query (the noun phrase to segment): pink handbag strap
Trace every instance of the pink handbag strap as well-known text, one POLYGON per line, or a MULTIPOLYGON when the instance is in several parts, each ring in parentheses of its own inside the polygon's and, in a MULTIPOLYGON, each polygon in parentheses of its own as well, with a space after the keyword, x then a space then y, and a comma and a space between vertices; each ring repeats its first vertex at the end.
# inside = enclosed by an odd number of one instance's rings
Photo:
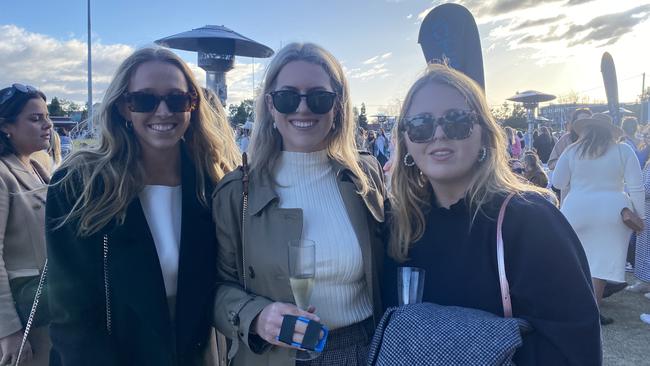
POLYGON ((509 202, 513 197, 515 193, 510 193, 503 202, 499 214, 497 224, 497 260, 501 293, 504 317, 508 318, 512 318, 512 309, 510 295, 509 284, 506 275, 504 255, 504 246, 502 234, 502 226, 505 214, 506 208, 509 202))

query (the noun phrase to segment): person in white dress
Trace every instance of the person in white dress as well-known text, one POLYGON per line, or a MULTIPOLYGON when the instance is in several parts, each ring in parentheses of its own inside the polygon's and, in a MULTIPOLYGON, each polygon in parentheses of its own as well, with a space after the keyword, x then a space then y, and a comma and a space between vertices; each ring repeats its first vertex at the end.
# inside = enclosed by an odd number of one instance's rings
MULTIPOLYGON (((624 282, 627 247, 632 230, 623 223, 621 216, 621 210, 626 207, 633 209, 639 216, 644 217, 644 193, 640 167, 634 151, 626 144, 617 142, 623 133, 621 129, 613 125, 609 116, 595 113, 592 117, 580 119, 575 122, 574 128, 580 137, 575 143, 568 147, 560 157, 553 176, 553 184, 556 188, 564 189, 570 185, 571 190, 562 204, 561 210, 576 232, 584 248, 590 268, 595 295, 600 305, 606 281, 624 282), (627 186, 627 193, 623 187, 627 186)), ((601 315, 601 323, 608 324, 613 321, 601 315)))

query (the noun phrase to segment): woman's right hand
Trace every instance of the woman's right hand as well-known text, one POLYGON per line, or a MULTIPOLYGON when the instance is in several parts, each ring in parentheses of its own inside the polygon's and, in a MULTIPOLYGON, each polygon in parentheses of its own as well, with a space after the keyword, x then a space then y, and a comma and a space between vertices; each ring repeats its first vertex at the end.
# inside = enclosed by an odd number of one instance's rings
MULTIPOLYGON (((1 357, 0 362, 0 366, 11 365, 15 364, 23 336, 23 329, 0 339, 0 353, 1 357)), ((29 341, 27 341, 23 349, 23 353, 21 356, 21 362, 32 360, 32 350, 29 341)))
MULTIPOLYGON (((268 343, 277 346, 291 348, 296 348, 275 339, 279 336, 282 323, 285 315, 291 315, 304 317, 319 322, 320 318, 314 314, 315 308, 311 307, 307 311, 301 310, 293 304, 275 302, 266 306, 254 321, 253 326, 254 332, 268 343)), ((306 324, 302 322, 296 322, 293 339, 301 344, 306 328, 306 324)))

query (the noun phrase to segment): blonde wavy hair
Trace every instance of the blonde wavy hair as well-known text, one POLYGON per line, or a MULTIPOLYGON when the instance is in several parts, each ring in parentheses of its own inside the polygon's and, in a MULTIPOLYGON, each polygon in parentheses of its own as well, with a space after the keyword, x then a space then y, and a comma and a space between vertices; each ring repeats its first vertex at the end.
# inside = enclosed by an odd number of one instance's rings
POLYGON ((337 96, 334 106, 335 114, 334 119, 335 129, 331 131, 327 137, 327 149, 329 158, 334 160, 351 170, 361 183, 360 194, 364 195, 368 193, 371 188, 369 179, 363 170, 360 161, 360 156, 356 148, 355 132, 356 128, 351 111, 348 82, 340 64, 333 55, 318 45, 311 43, 291 43, 280 50, 268 66, 265 74, 262 91, 259 96, 256 105, 256 118, 249 147, 249 153, 251 157, 251 169, 259 169, 262 173, 272 176, 282 149, 282 139, 280 133, 272 127, 274 122, 270 109, 266 102, 266 95, 273 91, 276 86, 276 78, 284 66, 293 61, 304 61, 321 66, 330 77, 332 87, 337 96))
MULTIPOLYGON (((497 195, 510 193, 537 192, 547 197, 552 197, 552 192, 526 183, 516 176, 509 168, 506 138, 504 131, 491 114, 481 87, 465 75, 443 64, 430 64, 426 71, 411 87, 406 96, 400 112, 400 123, 410 109, 414 96, 421 88, 430 83, 447 86, 459 92, 467 102, 468 106, 479 115, 482 133, 481 141, 487 152, 485 160, 476 164, 473 177, 466 193, 466 199, 472 211, 472 221, 476 218, 482 207, 497 195)), ((425 215, 430 208, 434 193, 432 186, 415 165, 410 167, 402 163, 407 152, 404 133, 396 125, 394 132, 397 136, 396 157, 391 183, 392 219, 389 255, 399 261, 407 260, 410 246, 422 237, 425 227, 425 215)))
POLYGON ((210 106, 191 71, 181 58, 168 49, 153 47, 138 50, 122 62, 107 90, 93 121, 100 127, 100 143, 98 147, 79 151, 66 158, 60 168, 65 173, 59 182, 68 198, 75 200, 71 211, 59 221, 58 227, 72 221, 78 222, 77 231, 78 236, 89 236, 98 231, 115 218, 119 224, 124 222, 127 207, 144 186, 144 172, 140 158, 140 146, 133 132, 126 128, 125 120, 119 113, 118 107, 133 75, 138 67, 144 63, 154 61, 169 63, 177 67, 184 75, 190 91, 198 95, 197 107, 191 112, 190 124, 184 136, 185 145, 196 170, 196 195, 200 202, 207 207, 210 192, 206 192, 206 179, 216 182, 238 165, 240 159, 226 115, 219 103, 215 106, 210 106))
POLYGON ((52 128, 50 138, 50 146, 48 150, 48 154, 51 158, 54 166, 58 166, 62 160, 61 153, 61 142, 59 134, 52 128))

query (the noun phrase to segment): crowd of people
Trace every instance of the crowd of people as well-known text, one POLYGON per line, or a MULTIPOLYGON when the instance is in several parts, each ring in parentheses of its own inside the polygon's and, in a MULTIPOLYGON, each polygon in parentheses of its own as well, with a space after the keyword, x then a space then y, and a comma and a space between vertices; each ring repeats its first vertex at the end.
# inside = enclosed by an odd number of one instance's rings
MULTIPOLYGON (((597 365, 602 363, 600 325, 612 322, 598 310, 607 282, 623 283, 628 243, 633 231, 629 221, 643 221, 650 191, 647 133, 637 137, 636 124, 627 119, 620 130, 607 116, 577 109, 566 133, 556 143, 550 129, 543 127, 528 147, 521 132, 500 126, 491 114, 483 90, 467 76, 443 64, 432 64, 409 89, 393 131, 366 131, 355 126, 347 78, 339 61, 328 51, 312 43, 292 43, 282 48, 268 66, 256 106, 255 120, 234 132, 222 107, 197 82, 184 60, 164 48, 140 48, 121 63, 94 118, 99 128, 98 145, 71 152, 71 140, 64 133, 57 143, 46 105, 46 96, 36 88, 15 83, 0 93, 0 364, 43 365, 239 365, 365 365, 375 329, 386 309, 398 304, 396 268, 406 266, 426 269, 422 302, 482 310, 491 316, 521 319, 533 330, 522 334, 522 344, 510 358, 518 365, 597 365), (287 242, 303 239, 315 241, 315 277, 309 307, 299 308, 289 280, 287 242), (296 360, 295 345, 323 337, 321 325, 330 328, 324 350, 313 360, 296 360), (43 168, 36 156, 46 152, 53 170, 43 168)), ((634 267, 639 283, 630 286, 630 291, 650 291, 650 221, 637 232, 634 267)), ((445 352, 462 353, 466 350, 452 347, 445 352)), ((404 333, 407 340, 423 335, 404 333)))
MULTIPOLYGON (((650 299, 650 281, 647 273, 650 262, 650 248, 647 244, 650 227, 644 224, 638 227, 626 224, 623 209, 628 208, 626 215, 633 215, 639 223, 644 219, 647 196, 650 201, 650 185, 647 162, 650 149, 650 134, 646 126, 640 131, 638 120, 634 117, 624 117, 620 129, 607 114, 593 113, 588 109, 582 108, 575 110, 566 125, 566 132, 555 143, 548 127, 543 127, 534 139, 533 148, 520 157, 515 146, 516 137, 511 137, 507 145, 511 160, 511 169, 534 185, 554 190, 560 203, 561 210, 578 236, 587 256, 596 298, 599 305, 605 294, 610 295, 625 288, 629 291, 642 292, 650 299), (625 277, 625 269, 636 274, 637 282, 628 286, 625 277), (542 156, 549 152, 545 165, 542 156)), ((602 314, 599 319, 603 325, 610 324, 615 320, 602 314)), ((650 314, 640 314, 641 321, 650 324, 650 314)), ((506 136, 515 136, 510 127, 505 127, 506 136)))

